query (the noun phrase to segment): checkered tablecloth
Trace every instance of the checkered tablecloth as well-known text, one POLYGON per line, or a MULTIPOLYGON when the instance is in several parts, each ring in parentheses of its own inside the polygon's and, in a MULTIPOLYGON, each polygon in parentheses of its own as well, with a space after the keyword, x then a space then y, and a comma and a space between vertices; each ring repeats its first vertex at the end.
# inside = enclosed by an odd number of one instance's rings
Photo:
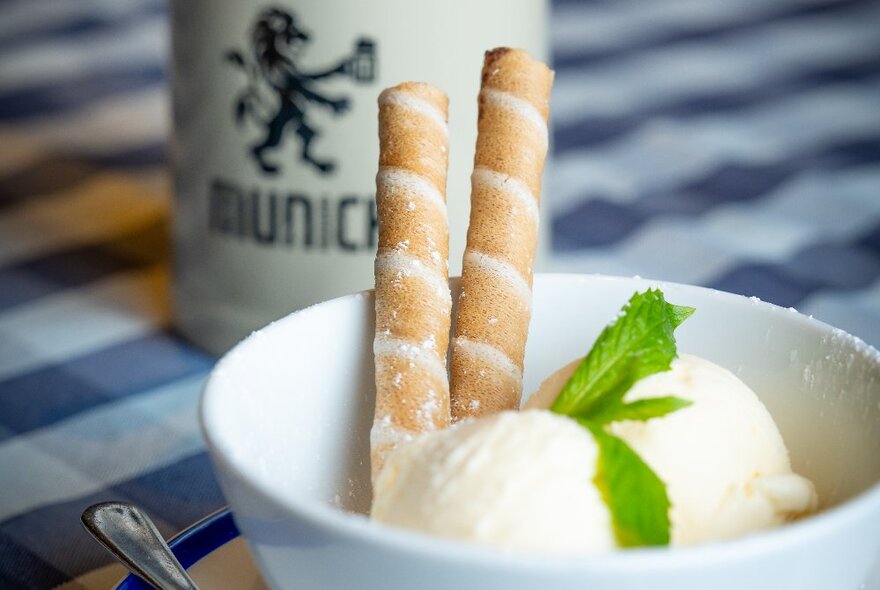
MULTIPOLYGON (((173 331, 168 318, 168 186, 164 150, 169 120, 166 77, 167 5, 159 0, 6 0, 0 4, 0 589, 51 588, 110 561, 79 527, 78 514, 91 503, 116 497, 143 505, 169 535, 224 504, 197 428, 195 410, 199 390, 215 359, 185 344, 173 331)), ((861 0, 663 0, 562 0, 553 5, 551 37, 557 80, 553 102, 555 157, 545 193, 556 269, 643 276, 712 286, 791 306, 858 335, 875 346, 880 344, 880 2, 861 0)))

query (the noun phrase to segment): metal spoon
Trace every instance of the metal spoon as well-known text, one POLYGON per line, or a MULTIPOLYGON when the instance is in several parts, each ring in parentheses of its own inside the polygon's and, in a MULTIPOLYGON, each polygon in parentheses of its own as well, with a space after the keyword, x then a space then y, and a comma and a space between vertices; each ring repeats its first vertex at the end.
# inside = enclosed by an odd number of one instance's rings
POLYGON ((87 531, 132 572, 159 590, 198 590, 196 585, 176 558, 150 518, 136 506, 121 502, 107 502, 92 505, 83 512, 81 519, 87 531))

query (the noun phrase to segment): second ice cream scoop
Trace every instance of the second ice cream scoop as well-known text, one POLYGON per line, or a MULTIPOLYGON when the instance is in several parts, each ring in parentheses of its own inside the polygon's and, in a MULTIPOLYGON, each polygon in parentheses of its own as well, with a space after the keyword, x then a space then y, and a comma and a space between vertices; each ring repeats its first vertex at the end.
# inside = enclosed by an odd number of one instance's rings
MULTIPOLYGON (((792 472, 788 452, 775 422, 756 394, 730 371, 699 357, 683 354, 673 362, 670 370, 654 374, 639 381, 627 392, 624 401, 629 402, 652 397, 673 396, 690 401, 691 405, 666 416, 645 421, 623 421, 609 424, 608 431, 626 441, 666 484, 671 504, 672 544, 684 545, 726 539, 775 526, 816 509, 817 497, 811 481, 792 472)), ((551 375, 527 401, 526 408, 548 408, 581 360, 576 360, 551 375)))

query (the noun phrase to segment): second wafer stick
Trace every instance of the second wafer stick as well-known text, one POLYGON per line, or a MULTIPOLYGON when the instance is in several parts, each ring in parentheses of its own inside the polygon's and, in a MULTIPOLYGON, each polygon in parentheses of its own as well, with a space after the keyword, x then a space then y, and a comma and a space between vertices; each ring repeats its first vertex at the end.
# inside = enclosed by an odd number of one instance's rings
POLYGON ((472 183, 471 208, 450 366, 451 380, 451 409, 453 421, 519 407, 522 387, 523 360, 531 308, 532 269, 537 244, 541 179, 548 143, 547 121, 553 72, 545 65, 532 59, 522 50, 499 48, 486 53, 482 74, 479 104, 478 134, 472 183))

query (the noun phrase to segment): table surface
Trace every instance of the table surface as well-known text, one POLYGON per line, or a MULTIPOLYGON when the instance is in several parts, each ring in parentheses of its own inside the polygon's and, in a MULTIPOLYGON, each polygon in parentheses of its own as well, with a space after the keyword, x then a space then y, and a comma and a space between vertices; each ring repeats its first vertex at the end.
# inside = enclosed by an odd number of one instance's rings
MULTIPOLYGON (((169 185, 165 169, 167 19, 165 2, 158 0, 8 0, 0 5, 0 553, 0 588, 50 588, 110 561, 79 527, 78 515, 88 504, 109 499, 129 500, 148 509, 165 535, 181 529, 224 504, 197 428, 195 409, 200 388, 215 359, 188 345, 172 331, 168 306, 168 237, 169 185)), ((631 275, 706 285, 790 306, 858 335, 876 347, 880 342, 880 5, 877 1, 781 0, 668 0, 659 4, 625 0, 561 1, 553 4, 551 37, 557 78, 553 101, 555 160, 545 194, 553 235, 554 264, 558 269, 631 275)))

